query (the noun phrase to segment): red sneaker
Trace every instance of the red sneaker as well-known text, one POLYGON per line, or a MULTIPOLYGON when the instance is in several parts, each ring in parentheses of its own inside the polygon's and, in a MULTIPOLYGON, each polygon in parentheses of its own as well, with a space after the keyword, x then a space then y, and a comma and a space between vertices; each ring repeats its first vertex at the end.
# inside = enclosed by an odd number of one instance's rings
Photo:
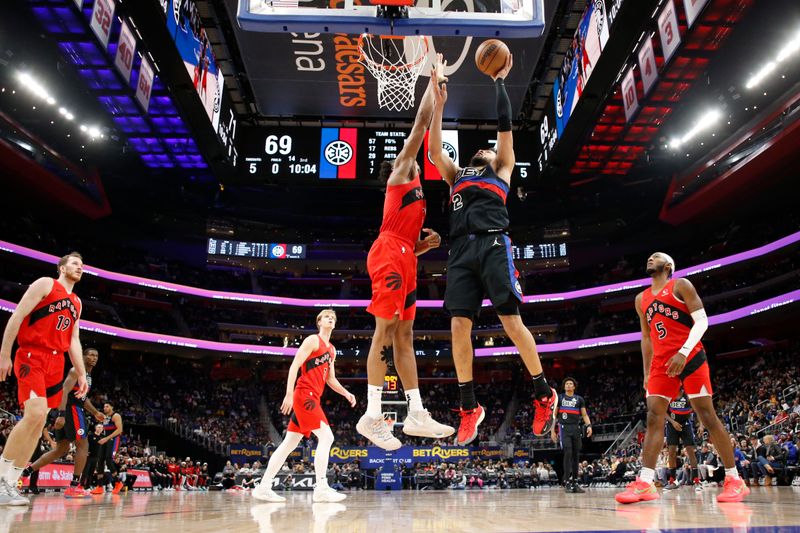
POLYGON ((119 494, 120 490, 122 489, 123 485, 122 483, 118 481, 115 484, 112 491, 112 494, 119 494))
POLYGON ((67 488, 64 492, 64 498, 85 498, 90 496, 90 492, 83 488, 83 487, 79 485, 77 486, 71 486, 67 488))
POLYGON ((537 436, 543 436, 548 434, 553 426, 555 419, 555 408, 558 397, 557 392, 551 388, 552 394, 548 399, 544 400, 533 399, 533 405, 535 412, 532 427, 532 432, 537 436))
POLYGON ((101 486, 98 486, 94 488, 89 492, 93 495, 101 495, 105 493, 105 489, 101 486))
POLYGON ((741 478, 735 478, 726 476, 724 482, 723 490, 717 497, 718 503, 737 502, 741 502, 745 496, 749 494, 750 490, 741 478))
POLYGON ((629 484, 624 492, 618 493, 614 496, 617 502, 625 504, 636 503, 640 501, 649 501, 658 499, 660 496, 654 484, 645 482, 637 477, 635 481, 629 484))
POLYGON ((475 408, 470 410, 460 410, 459 415, 461 419, 458 431, 456 444, 463 446, 468 444, 474 440, 478 434, 477 428, 485 417, 485 411, 483 407, 479 405, 475 408))

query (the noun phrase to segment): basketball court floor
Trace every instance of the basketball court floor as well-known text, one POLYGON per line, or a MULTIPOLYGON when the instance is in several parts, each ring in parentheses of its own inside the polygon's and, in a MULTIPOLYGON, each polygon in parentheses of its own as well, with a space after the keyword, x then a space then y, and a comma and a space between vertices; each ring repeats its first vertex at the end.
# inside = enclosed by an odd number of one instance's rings
POLYGON ((167 532, 191 531, 196 533, 232 531, 241 532, 357 532, 362 533, 460 532, 631 531, 686 531, 708 533, 725 531, 800 532, 800 487, 756 487, 745 503, 719 505, 715 502, 716 488, 697 493, 688 488, 664 495, 661 500, 630 506, 619 505, 612 498, 617 489, 588 489, 584 495, 565 494, 561 489, 524 490, 361 492, 350 493, 343 503, 312 503, 310 492, 288 493, 287 502, 281 504, 255 503, 248 493, 136 493, 117 496, 108 495, 85 500, 66 500, 58 494, 35 496, 30 509, 0 508, 0 532, 56 532, 63 533, 98 531, 167 532))

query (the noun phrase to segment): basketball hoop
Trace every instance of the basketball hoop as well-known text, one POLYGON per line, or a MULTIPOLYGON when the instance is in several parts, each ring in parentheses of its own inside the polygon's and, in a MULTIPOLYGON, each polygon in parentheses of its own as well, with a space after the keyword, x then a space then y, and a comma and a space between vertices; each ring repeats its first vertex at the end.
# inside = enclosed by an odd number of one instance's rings
POLYGON ((415 85, 425 63, 428 51, 428 39, 424 36, 399 36, 364 34, 359 35, 360 62, 365 65, 378 82, 378 99, 379 107, 394 111, 404 111, 412 107, 415 101, 415 85))

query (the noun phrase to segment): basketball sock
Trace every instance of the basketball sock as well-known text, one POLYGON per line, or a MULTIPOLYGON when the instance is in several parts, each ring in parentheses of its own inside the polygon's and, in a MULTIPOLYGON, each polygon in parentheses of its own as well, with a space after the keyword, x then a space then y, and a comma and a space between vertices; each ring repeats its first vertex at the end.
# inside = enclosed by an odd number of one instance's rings
POLYGON ((23 476, 26 477, 30 477, 31 474, 35 471, 31 464, 23 470, 23 476))
POLYGON ((421 398, 420 391, 419 389, 411 389, 406 391, 405 395, 408 403, 408 411, 421 411, 424 409, 421 398))
POLYGON ((7 475, 5 479, 10 486, 16 486, 17 482, 22 474, 23 468, 12 466, 7 475))
POLYGON ((373 418, 377 418, 382 417, 381 403, 382 393, 382 386, 368 385, 367 396, 368 403, 367 404, 367 415, 373 418))
POLYGON ((655 470, 651 468, 642 467, 639 476, 640 480, 647 483, 653 483, 655 476, 655 470))
POLYGON ((3 455, 0 459, 0 480, 7 479, 11 468, 13 464, 13 461, 8 459, 3 455))
POLYGON ((550 387, 544 377, 544 373, 543 372, 537 375, 533 376, 532 375, 534 387, 534 394, 537 399, 545 399, 551 396, 552 392, 550 387))
POLYGON ((478 405, 475 397, 473 381, 458 384, 460 394, 461 406, 462 410, 468 410, 475 409, 478 405))
POLYGON ((732 468, 726 468, 725 471, 725 475, 726 477, 730 477, 734 479, 739 479, 739 476, 738 471, 735 466, 732 468))
POLYGON ((322 434, 322 438, 318 436, 319 440, 314 459, 314 466, 316 482, 316 487, 323 488, 328 486, 327 477, 327 469, 329 461, 330 448, 331 448, 333 441, 333 435, 330 431, 322 434))

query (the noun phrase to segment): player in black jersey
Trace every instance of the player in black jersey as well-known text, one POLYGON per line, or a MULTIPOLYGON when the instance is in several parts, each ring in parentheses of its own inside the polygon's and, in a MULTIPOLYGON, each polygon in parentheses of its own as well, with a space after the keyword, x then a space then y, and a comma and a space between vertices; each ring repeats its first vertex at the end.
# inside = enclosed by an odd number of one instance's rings
POLYGON ((693 412, 691 405, 687 396, 684 392, 680 397, 670 402, 665 427, 666 441, 668 448, 668 461, 670 472, 670 483, 663 488, 667 490, 672 490, 679 487, 676 480, 677 474, 677 456, 680 444, 685 446, 690 465, 692 481, 696 488, 700 488, 695 443, 693 412))
MULTIPOLYGON (((115 457, 119 449, 123 427, 122 418, 120 414, 115 411, 113 405, 110 401, 105 401, 103 408, 103 412, 105 416, 103 424, 103 430, 104 436, 97 441, 100 448, 98 453, 99 459, 97 466, 98 471, 102 473, 104 467, 108 468, 111 474, 114 485, 112 491, 113 494, 118 494, 123 486, 119 478, 119 467, 115 461, 115 457)), ((92 494, 103 494, 104 490, 102 486, 98 486, 92 490, 92 494)))
POLYGON ((552 426, 557 392, 546 383, 534 338, 521 320, 518 306, 523 297, 512 256, 508 214, 505 203, 515 162, 511 117, 511 105, 503 82, 513 65, 510 53, 506 65, 494 76, 498 116, 496 151, 489 149, 477 151, 467 167, 461 168, 443 153, 441 127, 444 106, 447 99, 447 85, 434 85, 435 109, 430 131, 428 155, 445 181, 450 185, 450 233, 451 247, 448 259, 445 305, 451 315, 452 348, 461 397, 461 420, 456 444, 465 445, 474 440, 485 414, 484 408, 477 403, 473 390, 471 333, 475 317, 480 309, 484 295, 488 294, 506 333, 517 348, 534 381, 534 412, 533 433, 546 436, 552 426))
POLYGON ((79 389, 77 373, 74 368, 70 369, 62 385, 63 392, 56 419, 54 424, 57 446, 37 459, 23 471, 22 476, 29 476, 44 466, 50 464, 66 455, 69 451, 71 443, 75 443, 76 448, 73 478, 69 488, 63 493, 66 498, 81 498, 86 497, 90 494, 80 485, 80 479, 87 461, 88 453, 88 435, 90 423, 87 419, 85 411, 99 420, 104 420, 103 416, 92 404, 88 397, 92 384, 91 372, 98 362, 99 352, 94 348, 87 348, 82 351, 88 387, 86 395, 79 398, 74 395, 79 389))
POLYGON ((560 394, 555 411, 558 429, 557 435, 555 424, 551 430, 551 439, 555 442, 560 441, 564 454, 563 462, 564 468, 563 478, 566 492, 570 493, 581 493, 585 492, 578 484, 578 469, 580 461, 579 456, 582 445, 583 430, 581 423, 585 424, 587 438, 592 436, 592 428, 583 397, 576 395, 577 381, 571 377, 566 377, 561 384, 565 394, 560 394))

